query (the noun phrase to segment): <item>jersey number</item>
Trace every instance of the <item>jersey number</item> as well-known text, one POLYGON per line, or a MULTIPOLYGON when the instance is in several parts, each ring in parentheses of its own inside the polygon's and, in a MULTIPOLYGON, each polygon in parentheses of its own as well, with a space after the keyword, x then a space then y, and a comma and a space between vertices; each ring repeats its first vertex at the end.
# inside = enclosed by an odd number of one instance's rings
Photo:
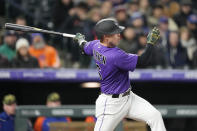
POLYGON ((97 64, 96 64, 98 72, 100 79, 101 80, 102 80, 102 76, 100 70, 101 72, 101 69, 99 65, 97 64))

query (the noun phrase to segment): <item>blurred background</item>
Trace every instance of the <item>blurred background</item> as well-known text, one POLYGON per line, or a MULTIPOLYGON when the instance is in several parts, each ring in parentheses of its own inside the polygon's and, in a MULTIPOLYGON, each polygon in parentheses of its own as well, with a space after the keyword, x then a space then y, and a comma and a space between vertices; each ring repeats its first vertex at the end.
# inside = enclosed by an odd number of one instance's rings
MULTIPOLYGON (((101 18, 111 17, 115 18, 121 25, 127 27, 121 34, 122 39, 118 46, 126 52, 140 55, 145 49, 148 32, 155 26, 159 27, 161 34, 161 38, 154 50, 154 56, 149 65, 136 70, 134 73, 130 73, 131 84, 135 93, 162 109, 166 127, 168 131, 197 131, 197 99, 196 95, 197 89, 197 11, 197 0, 0 0, 0 100, 2 103, 0 107, 0 111, 14 110, 9 113, 0 115, 0 131, 8 131, 8 127, 13 126, 9 131, 13 131, 14 127, 13 120, 23 114, 19 114, 15 112, 15 108, 21 106, 38 105, 44 105, 50 108, 55 107, 59 108, 62 106, 66 108, 72 105, 90 105, 86 108, 92 108, 99 93, 99 78, 96 71, 96 66, 92 57, 81 55, 79 45, 69 38, 64 38, 46 34, 32 33, 26 33, 6 30, 3 28, 5 23, 13 23, 73 34, 80 32, 85 35, 87 41, 89 41, 97 39, 94 28, 94 26, 101 18), (11 124, 3 130, 3 124, 5 117, 11 119, 11 124)), ((31 116, 30 113, 26 125, 27 130, 43 131, 58 130, 56 126, 50 128, 46 123, 55 122, 66 122, 80 121, 94 123, 95 121, 94 113, 90 113, 77 118, 75 115, 63 112, 68 115, 57 118, 52 116, 40 117, 35 117, 42 115, 42 112, 31 116)), ((123 125, 125 131, 130 130, 137 130, 138 123, 126 119, 123 121, 134 123, 132 128, 127 123, 123 125)), ((140 131, 145 131, 150 129, 142 123, 140 131)), ((39 107, 35 106, 30 108, 38 111, 39 107)), ((45 110, 45 107, 39 106, 45 110)))

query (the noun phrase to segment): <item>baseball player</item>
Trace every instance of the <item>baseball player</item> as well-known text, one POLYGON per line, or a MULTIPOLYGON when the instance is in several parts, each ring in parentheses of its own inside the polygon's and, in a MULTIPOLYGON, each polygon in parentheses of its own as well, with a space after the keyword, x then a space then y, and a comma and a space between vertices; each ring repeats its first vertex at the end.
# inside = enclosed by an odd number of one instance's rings
POLYGON ((148 34, 147 39, 147 45, 144 53, 140 56, 134 54, 130 54, 126 53, 122 50, 116 47, 120 40, 120 34, 125 28, 121 26, 113 19, 107 18, 99 21, 95 26, 96 33, 99 40, 96 40, 88 42, 85 41, 84 35, 77 33, 74 39, 78 42, 84 54, 93 56, 97 67, 98 73, 100 77, 101 89, 101 93, 96 101, 96 115, 97 119, 94 131, 113 131, 120 121, 124 118, 129 118, 141 121, 145 121, 150 127, 152 131, 166 131, 162 117, 159 111, 155 108, 148 102, 131 91, 129 76, 129 71, 134 71, 136 67, 140 67, 147 64, 151 58, 154 46, 159 38, 159 31, 156 27, 148 34))

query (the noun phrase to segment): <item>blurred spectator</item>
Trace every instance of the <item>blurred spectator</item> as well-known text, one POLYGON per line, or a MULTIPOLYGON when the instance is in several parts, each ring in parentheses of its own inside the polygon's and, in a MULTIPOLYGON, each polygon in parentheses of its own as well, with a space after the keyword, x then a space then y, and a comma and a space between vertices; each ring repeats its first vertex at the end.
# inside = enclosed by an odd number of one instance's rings
POLYGON ((10 68, 11 66, 11 65, 7 58, 4 56, 0 54, 0 68, 10 68))
POLYGON ((99 0, 104 2, 107 1, 108 1, 112 3, 114 5, 112 6, 117 6, 125 3, 129 1, 130 0, 99 0))
POLYGON ((3 102, 3 107, 4 113, 3 111, 0 115, 0 131, 14 131, 14 118, 16 106, 16 99, 14 95, 10 94, 9 94, 5 96, 4 95, 3 102))
POLYGON ((90 9, 91 9, 100 5, 100 2, 96 0, 86 0, 86 2, 88 5, 90 9))
POLYGON ((168 17, 164 14, 164 9, 162 5, 157 5, 155 6, 154 7, 152 13, 152 15, 148 17, 148 24, 151 28, 152 27, 156 26, 161 23, 159 23, 161 18, 165 18, 164 17, 168 19, 168 29, 172 31, 178 31, 178 27, 174 20, 172 18, 168 17))
POLYGON ((170 17, 172 17, 180 11, 180 7, 178 3, 174 0, 161 0, 157 2, 164 6, 164 15, 170 17))
POLYGON ((123 26, 127 26, 128 24, 128 18, 129 18, 127 14, 126 9, 125 7, 121 5, 122 6, 117 6, 115 9, 115 17, 119 24, 119 25, 123 26))
POLYGON ((102 18, 106 18, 111 16, 112 14, 112 2, 110 1, 104 1, 101 6, 101 12, 102 18))
POLYGON ((160 17, 162 17, 164 13, 163 12, 163 6, 158 4, 158 5, 153 6, 152 13, 153 14, 148 17, 148 24, 150 27, 154 27, 154 26, 158 25, 158 20, 159 22, 160 17))
POLYGON ((137 46, 137 54, 140 55, 142 54, 146 46, 147 42, 147 38, 145 34, 143 33, 142 33, 138 35, 138 38, 137 43, 138 41, 137 46))
POLYGON ((149 0, 139 0, 139 11, 144 15, 147 17, 150 16, 151 12, 151 8, 149 2, 149 0))
POLYGON ((160 42, 163 47, 167 47, 167 42, 169 31, 169 27, 168 29, 169 25, 169 22, 167 17, 161 17, 159 20, 159 27, 160 33, 161 39, 160 37, 160 42))
POLYGON ((136 12, 134 13, 133 13, 130 19, 132 27, 133 26, 134 27, 136 34, 144 33, 148 33, 149 30, 147 26, 145 26, 145 19, 141 13, 140 12, 136 12))
MULTIPOLYGON (((66 26, 67 22, 70 18, 71 14, 73 14, 74 10, 74 4, 73 0, 55 0, 55 4, 53 8, 52 15, 53 26, 55 31, 70 33, 73 33, 69 31, 71 30, 70 29, 66 29, 66 26)), ((55 47, 60 50, 63 50, 65 53, 66 51, 62 49, 68 49, 68 47, 64 47, 65 45, 69 45, 66 43, 70 43, 70 39, 66 38, 62 39, 62 37, 57 37, 53 38, 53 47, 55 47), (56 44, 57 43, 59 44, 56 44)), ((72 26, 71 28, 73 28, 72 26)))
MULTIPOLYGON (((16 32, 17 38, 25 38, 30 42, 31 42, 31 38, 29 34, 24 32, 18 31, 16 32)), ((24 16, 19 16, 15 18, 17 19, 16 20, 15 23, 21 25, 27 25, 26 20, 24 16)))
POLYGON ((46 44, 42 35, 38 33, 33 33, 32 36, 32 42, 33 42, 29 49, 29 52, 31 56, 33 56, 38 59, 40 67, 43 68, 50 67, 48 68, 52 67, 50 68, 56 68, 60 67, 60 62, 58 54, 55 48, 53 48, 53 47, 46 44))
POLYGON ((193 58, 192 63, 193 68, 197 69, 197 50, 195 50, 193 54, 193 58))
POLYGON ((192 61, 193 57, 193 54, 196 49, 197 49, 197 45, 196 41, 192 36, 189 30, 187 29, 189 28, 183 27, 180 29, 180 40, 183 47, 187 49, 187 54, 190 61, 192 61))
POLYGON ((191 0, 181 0, 181 8, 180 12, 173 17, 173 18, 178 26, 181 27, 182 26, 186 26, 187 22, 187 20, 188 16, 192 14, 193 13, 192 8, 192 4, 191 0))
POLYGON ((182 47, 180 42, 179 40, 179 36, 178 32, 171 32, 170 31, 169 36, 167 55, 169 65, 173 68, 181 68, 186 67, 189 63, 186 49, 182 47))
MULTIPOLYGON (((85 26, 87 18, 87 14, 89 9, 87 3, 83 2, 79 2, 75 7, 72 13, 73 13, 65 23, 64 27, 63 27, 68 33, 75 34, 78 32, 84 34, 85 26)), ((68 49, 68 53, 71 54, 71 60, 73 64, 73 67, 78 68, 79 68, 80 64, 79 62, 80 58, 80 52, 79 45, 75 43, 74 43, 72 39, 69 39, 66 44, 66 49, 68 49)))
POLYGON ((95 7, 93 8, 92 8, 88 14, 87 20, 85 21, 84 30, 84 34, 87 41, 90 41, 96 39, 96 35, 95 32, 94 27, 99 20, 100 20, 102 16, 101 15, 100 9, 99 7, 95 7))
POLYGON ((132 16, 134 12, 138 12, 139 10, 139 2, 135 1, 130 1, 128 4, 128 13, 131 17, 132 16))
POLYGON ((137 46, 136 37, 135 30, 131 27, 127 27, 123 32, 123 33, 122 40, 121 38, 119 45, 117 46, 126 52, 129 53, 137 53, 137 46))
POLYGON ((72 0, 56 0, 56 5, 55 3, 53 14, 52 13, 53 17, 53 21, 55 30, 59 31, 59 29, 60 31, 62 27, 66 20, 68 19, 69 13, 71 13, 72 9, 74 6, 74 4, 72 0))
MULTIPOLYGON (((68 117, 38 117, 35 122, 34 127, 34 131, 50 131, 50 123, 59 122, 69 122, 72 120, 68 117)), ((47 97, 46 106, 52 108, 59 107, 61 106, 61 102, 60 95, 58 93, 54 92, 52 93, 50 93, 47 97)))
MULTIPOLYGON (((94 28, 95 24, 102 18, 100 8, 98 7, 94 7, 89 11, 88 16, 84 23, 84 27, 83 30, 86 40, 89 41, 96 39, 97 39, 96 34, 94 28)), ((91 59, 91 57, 90 56, 86 56, 82 55, 84 56, 79 55, 80 57, 80 67, 83 68, 87 68, 89 66, 91 59)))
POLYGON ((12 67, 17 68, 37 68, 39 67, 38 60, 35 58, 31 56, 30 55, 28 51, 29 49, 29 43, 26 39, 22 38, 20 38, 16 43, 16 57, 14 60, 13 58, 12 67))
POLYGON ((16 56, 15 45, 17 39, 16 34, 15 32, 11 30, 12 31, 8 31, 5 33, 4 40, 4 44, 0 46, 0 54, 5 57, 10 61, 16 56))
POLYGON ((197 15, 196 14, 192 14, 188 16, 187 21, 187 26, 188 28, 191 32, 193 36, 197 39, 197 15))

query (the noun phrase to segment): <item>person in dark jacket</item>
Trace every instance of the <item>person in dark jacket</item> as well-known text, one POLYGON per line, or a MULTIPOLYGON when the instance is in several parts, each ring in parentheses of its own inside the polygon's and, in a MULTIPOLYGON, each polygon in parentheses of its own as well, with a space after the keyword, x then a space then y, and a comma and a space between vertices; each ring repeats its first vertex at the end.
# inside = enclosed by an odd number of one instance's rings
POLYGON ((3 105, 4 113, 3 111, 0 115, 0 131, 14 131, 14 118, 16 106, 16 99, 14 95, 10 94, 9 94, 5 96, 4 96, 3 100, 2 103, 3 101, 3 105))
POLYGON ((180 42, 179 40, 179 36, 178 32, 172 31, 169 34, 169 38, 167 46, 168 46, 167 49, 167 57, 169 65, 173 68, 182 68, 188 66, 189 62, 189 59, 188 58, 186 49, 182 47, 180 42))
POLYGON ((60 30, 65 21, 68 19, 69 15, 69 13, 70 13, 74 10, 72 10, 74 6, 74 4, 72 0, 56 0, 56 4, 55 4, 52 16, 53 16, 53 21, 55 30, 60 30))
POLYGON ((30 55, 28 51, 29 46, 29 42, 26 39, 22 38, 20 39, 16 42, 16 49, 17 53, 16 57, 13 61, 12 63, 12 67, 17 68, 37 68, 39 67, 38 60, 35 58, 31 56, 30 55))
POLYGON ((191 0, 181 0, 181 9, 180 13, 176 14, 173 18, 176 23, 179 27, 184 26, 188 25, 187 24, 187 20, 188 16, 192 14, 193 12, 192 8, 192 4, 191 0))
MULTIPOLYGON (((31 42, 31 38, 29 34, 30 33, 20 32, 22 31, 18 31, 16 32, 17 38, 17 39, 21 38, 25 38, 30 42, 31 42)), ((26 18, 23 16, 20 16, 16 17, 15 23, 17 24, 26 26, 27 24, 26 18)))
POLYGON ((193 68, 197 69, 197 49, 196 49, 193 54, 192 65, 193 68))
POLYGON ((0 54, 0 68, 10 68, 10 63, 6 57, 0 54))

